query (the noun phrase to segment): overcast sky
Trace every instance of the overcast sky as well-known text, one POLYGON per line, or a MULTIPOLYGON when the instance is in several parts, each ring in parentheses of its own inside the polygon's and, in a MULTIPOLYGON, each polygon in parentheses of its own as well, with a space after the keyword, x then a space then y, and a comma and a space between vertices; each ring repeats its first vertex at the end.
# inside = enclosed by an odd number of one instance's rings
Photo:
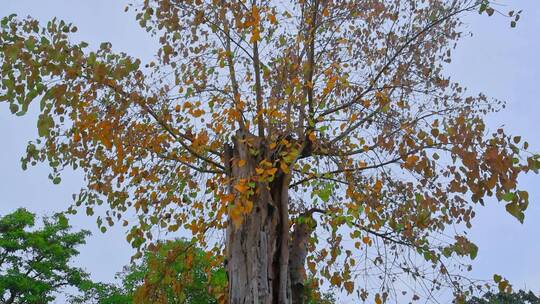
MULTIPOLYGON (((454 81, 458 81, 468 87, 470 93, 484 92, 489 96, 507 101, 507 107, 503 112, 488 117, 488 124, 491 130, 503 125, 511 133, 524 136, 534 151, 540 151, 540 59, 540 2, 536 0, 506 1, 510 5, 524 10, 517 28, 511 30, 508 19, 482 16, 474 14, 467 18, 468 29, 474 32, 474 36, 463 39, 448 70, 454 81)), ((517 287, 540 291, 540 176, 530 175, 521 180, 521 186, 530 192, 530 206, 526 216, 525 224, 521 225, 504 211, 504 205, 490 200, 485 208, 478 208, 471 235, 480 248, 478 256, 474 263, 473 277, 488 279, 496 272, 505 276, 517 287)), ((0 215, 20 207, 24 207, 41 215, 65 209, 72 201, 71 195, 78 192, 83 183, 79 174, 71 172, 65 174, 61 185, 53 185, 47 178, 49 171, 42 165, 23 172, 19 161, 25 150, 27 142, 37 137, 35 111, 24 117, 10 116, 7 104, 0 104, 0 215)), ((139 28, 132 15, 122 12, 127 1, 95 0, 0 0, 0 16, 16 13, 21 16, 30 15, 44 22, 55 17, 72 22, 79 28, 76 38, 98 45, 103 41, 111 41, 116 51, 123 51, 144 61, 152 58, 156 44, 144 31, 139 28)), ((93 234, 86 246, 82 247, 77 263, 88 270, 96 280, 111 281, 115 273, 128 263, 132 252, 121 228, 115 228, 104 234, 98 232, 94 219, 79 215, 71 222, 77 227, 91 230, 93 234)))

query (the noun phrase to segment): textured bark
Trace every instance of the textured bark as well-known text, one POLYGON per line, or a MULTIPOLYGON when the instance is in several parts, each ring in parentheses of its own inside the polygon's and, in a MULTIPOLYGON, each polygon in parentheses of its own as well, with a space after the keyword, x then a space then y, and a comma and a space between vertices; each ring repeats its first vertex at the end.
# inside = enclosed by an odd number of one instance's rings
POLYGON ((292 236, 290 252, 289 267, 290 279, 291 283, 292 299, 292 304, 304 304, 306 297, 304 284, 307 278, 305 270, 305 264, 308 251, 309 238, 315 227, 313 220, 310 216, 306 221, 303 221, 296 224, 292 236))
MULTIPOLYGON (((236 228, 230 219, 227 230, 227 268, 229 280, 229 303, 234 304, 291 304, 291 292, 289 274, 289 255, 288 198, 288 177, 280 173, 274 179, 271 183, 261 183, 257 185, 255 193, 252 198, 254 204, 252 212, 244 217, 241 225, 236 228)), ((228 157, 238 160, 243 159, 247 163, 241 167, 231 166, 230 170, 231 184, 231 193, 235 180, 252 177, 256 166, 263 157, 268 158, 264 143, 254 136, 238 133, 234 140, 234 146, 228 157), (250 155, 246 140, 248 138, 252 148, 258 149, 260 153, 256 156, 250 155)))

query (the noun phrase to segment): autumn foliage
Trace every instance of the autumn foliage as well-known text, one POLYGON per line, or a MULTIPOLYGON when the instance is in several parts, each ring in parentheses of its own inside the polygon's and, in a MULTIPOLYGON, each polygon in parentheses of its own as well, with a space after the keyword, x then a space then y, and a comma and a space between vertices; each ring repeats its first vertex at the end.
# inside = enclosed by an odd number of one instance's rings
MULTIPOLYGON (((57 183, 65 166, 83 171, 87 184, 76 197, 72 211, 83 210, 91 216, 96 205, 107 204, 107 213, 96 218, 103 231, 116 222, 131 228, 126 240, 139 249, 156 240, 156 229, 175 235, 181 231, 189 231, 199 246, 213 248, 213 266, 228 262, 229 286, 245 286, 228 290, 230 303, 250 298, 238 290, 257 295, 262 303, 301 303, 303 284, 308 274, 369 302, 382 303, 390 297, 418 298, 420 291, 401 295, 400 278, 425 281, 430 287, 422 296, 433 297, 433 291, 450 286, 458 299, 472 292, 474 285, 452 273, 467 268, 458 257, 476 258, 478 248, 463 234, 471 225, 475 207, 491 196, 504 203, 507 211, 522 222, 529 195, 517 186, 519 175, 540 169, 540 157, 526 151, 529 144, 501 129, 489 130, 484 120, 487 114, 502 109, 505 104, 484 95, 471 96, 443 72, 461 32, 460 16, 470 13, 494 14, 487 1, 353 1, 307 0, 290 1, 149 0, 133 3, 139 24, 158 39, 161 45, 155 61, 145 63, 124 53, 116 53, 108 42, 95 49, 69 38, 77 27, 56 19, 43 26, 31 18, 5 17, 1 22, 0 45, 1 84, 0 97, 15 115, 24 115, 31 104, 41 108, 38 122, 39 138, 29 144, 23 165, 47 162, 52 169, 51 180, 57 183), (246 287, 253 278, 238 267, 251 263, 261 271, 268 271, 268 284, 246 287), (418 267, 408 255, 420 255, 424 261, 418 267), (124 215, 137 214, 131 222, 124 215), (249 243, 260 249, 254 254, 249 243)), ((520 14, 509 13, 513 23, 520 14)))

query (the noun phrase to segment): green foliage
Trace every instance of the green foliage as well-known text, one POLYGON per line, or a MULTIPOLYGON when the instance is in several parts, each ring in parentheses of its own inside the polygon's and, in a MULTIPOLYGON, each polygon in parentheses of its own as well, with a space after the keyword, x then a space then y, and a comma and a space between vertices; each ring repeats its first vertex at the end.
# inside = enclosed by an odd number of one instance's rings
POLYGON ((152 303, 159 300, 168 303, 182 303, 205 304, 218 303, 218 297, 226 291, 227 279, 225 270, 221 267, 212 266, 211 260, 207 258, 206 252, 199 248, 193 247, 184 240, 180 239, 160 243, 145 254, 142 262, 125 267, 123 271, 115 277, 121 281, 119 285, 96 283, 91 283, 85 287, 83 295, 71 298, 71 303, 76 304, 89 303, 112 304, 139 303, 152 303))
POLYGON ((75 247, 85 243, 85 238, 90 234, 88 231, 70 232, 71 227, 65 217, 59 214, 52 217, 43 219, 43 226, 34 230, 35 220, 35 215, 24 209, 19 209, 14 212, 0 218, 0 302, 5 303, 49 303, 55 299, 55 293, 68 286, 79 288, 88 282, 88 274, 81 269, 69 266, 71 259, 80 253, 75 247))
POLYGON ((475 297, 468 301, 467 300, 467 304, 540 304, 540 298, 531 291, 527 292, 520 290, 517 292, 508 293, 506 292, 500 292, 495 294, 490 292, 486 293, 482 298, 475 297))

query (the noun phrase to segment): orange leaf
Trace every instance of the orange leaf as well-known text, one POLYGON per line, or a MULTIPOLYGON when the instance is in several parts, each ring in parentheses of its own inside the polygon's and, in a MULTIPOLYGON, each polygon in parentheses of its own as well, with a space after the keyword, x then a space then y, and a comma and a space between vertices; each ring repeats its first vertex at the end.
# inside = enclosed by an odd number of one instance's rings
POLYGON ((420 157, 413 155, 411 155, 407 157, 406 162, 407 163, 405 163, 407 167, 411 167, 415 165, 419 158, 420 157))
POLYGON ((367 245, 369 244, 371 240, 370 239, 368 236, 364 236, 362 239, 363 243, 367 245))
POLYGON ((354 283, 349 281, 344 283, 344 287, 348 294, 351 294, 353 292, 354 288, 354 283))
POLYGON ((381 298, 379 294, 376 294, 375 299, 375 303, 377 304, 381 304, 383 303, 381 298))
POLYGON ((248 188, 249 189, 247 185, 245 184, 236 184, 234 187, 237 191, 243 194, 243 193, 247 192, 248 188))
POLYGON ((269 19, 272 24, 276 24, 277 23, 276 16, 273 14, 269 14, 268 19, 269 17, 269 19))
POLYGON ((276 173, 278 169, 276 168, 272 168, 267 170, 266 169, 267 174, 271 176, 275 175, 275 173, 276 173))
POLYGON ((374 186, 374 190, 377 192, 380 192, 382 188, 382 182, 379 180, 377 180, 374 186))

